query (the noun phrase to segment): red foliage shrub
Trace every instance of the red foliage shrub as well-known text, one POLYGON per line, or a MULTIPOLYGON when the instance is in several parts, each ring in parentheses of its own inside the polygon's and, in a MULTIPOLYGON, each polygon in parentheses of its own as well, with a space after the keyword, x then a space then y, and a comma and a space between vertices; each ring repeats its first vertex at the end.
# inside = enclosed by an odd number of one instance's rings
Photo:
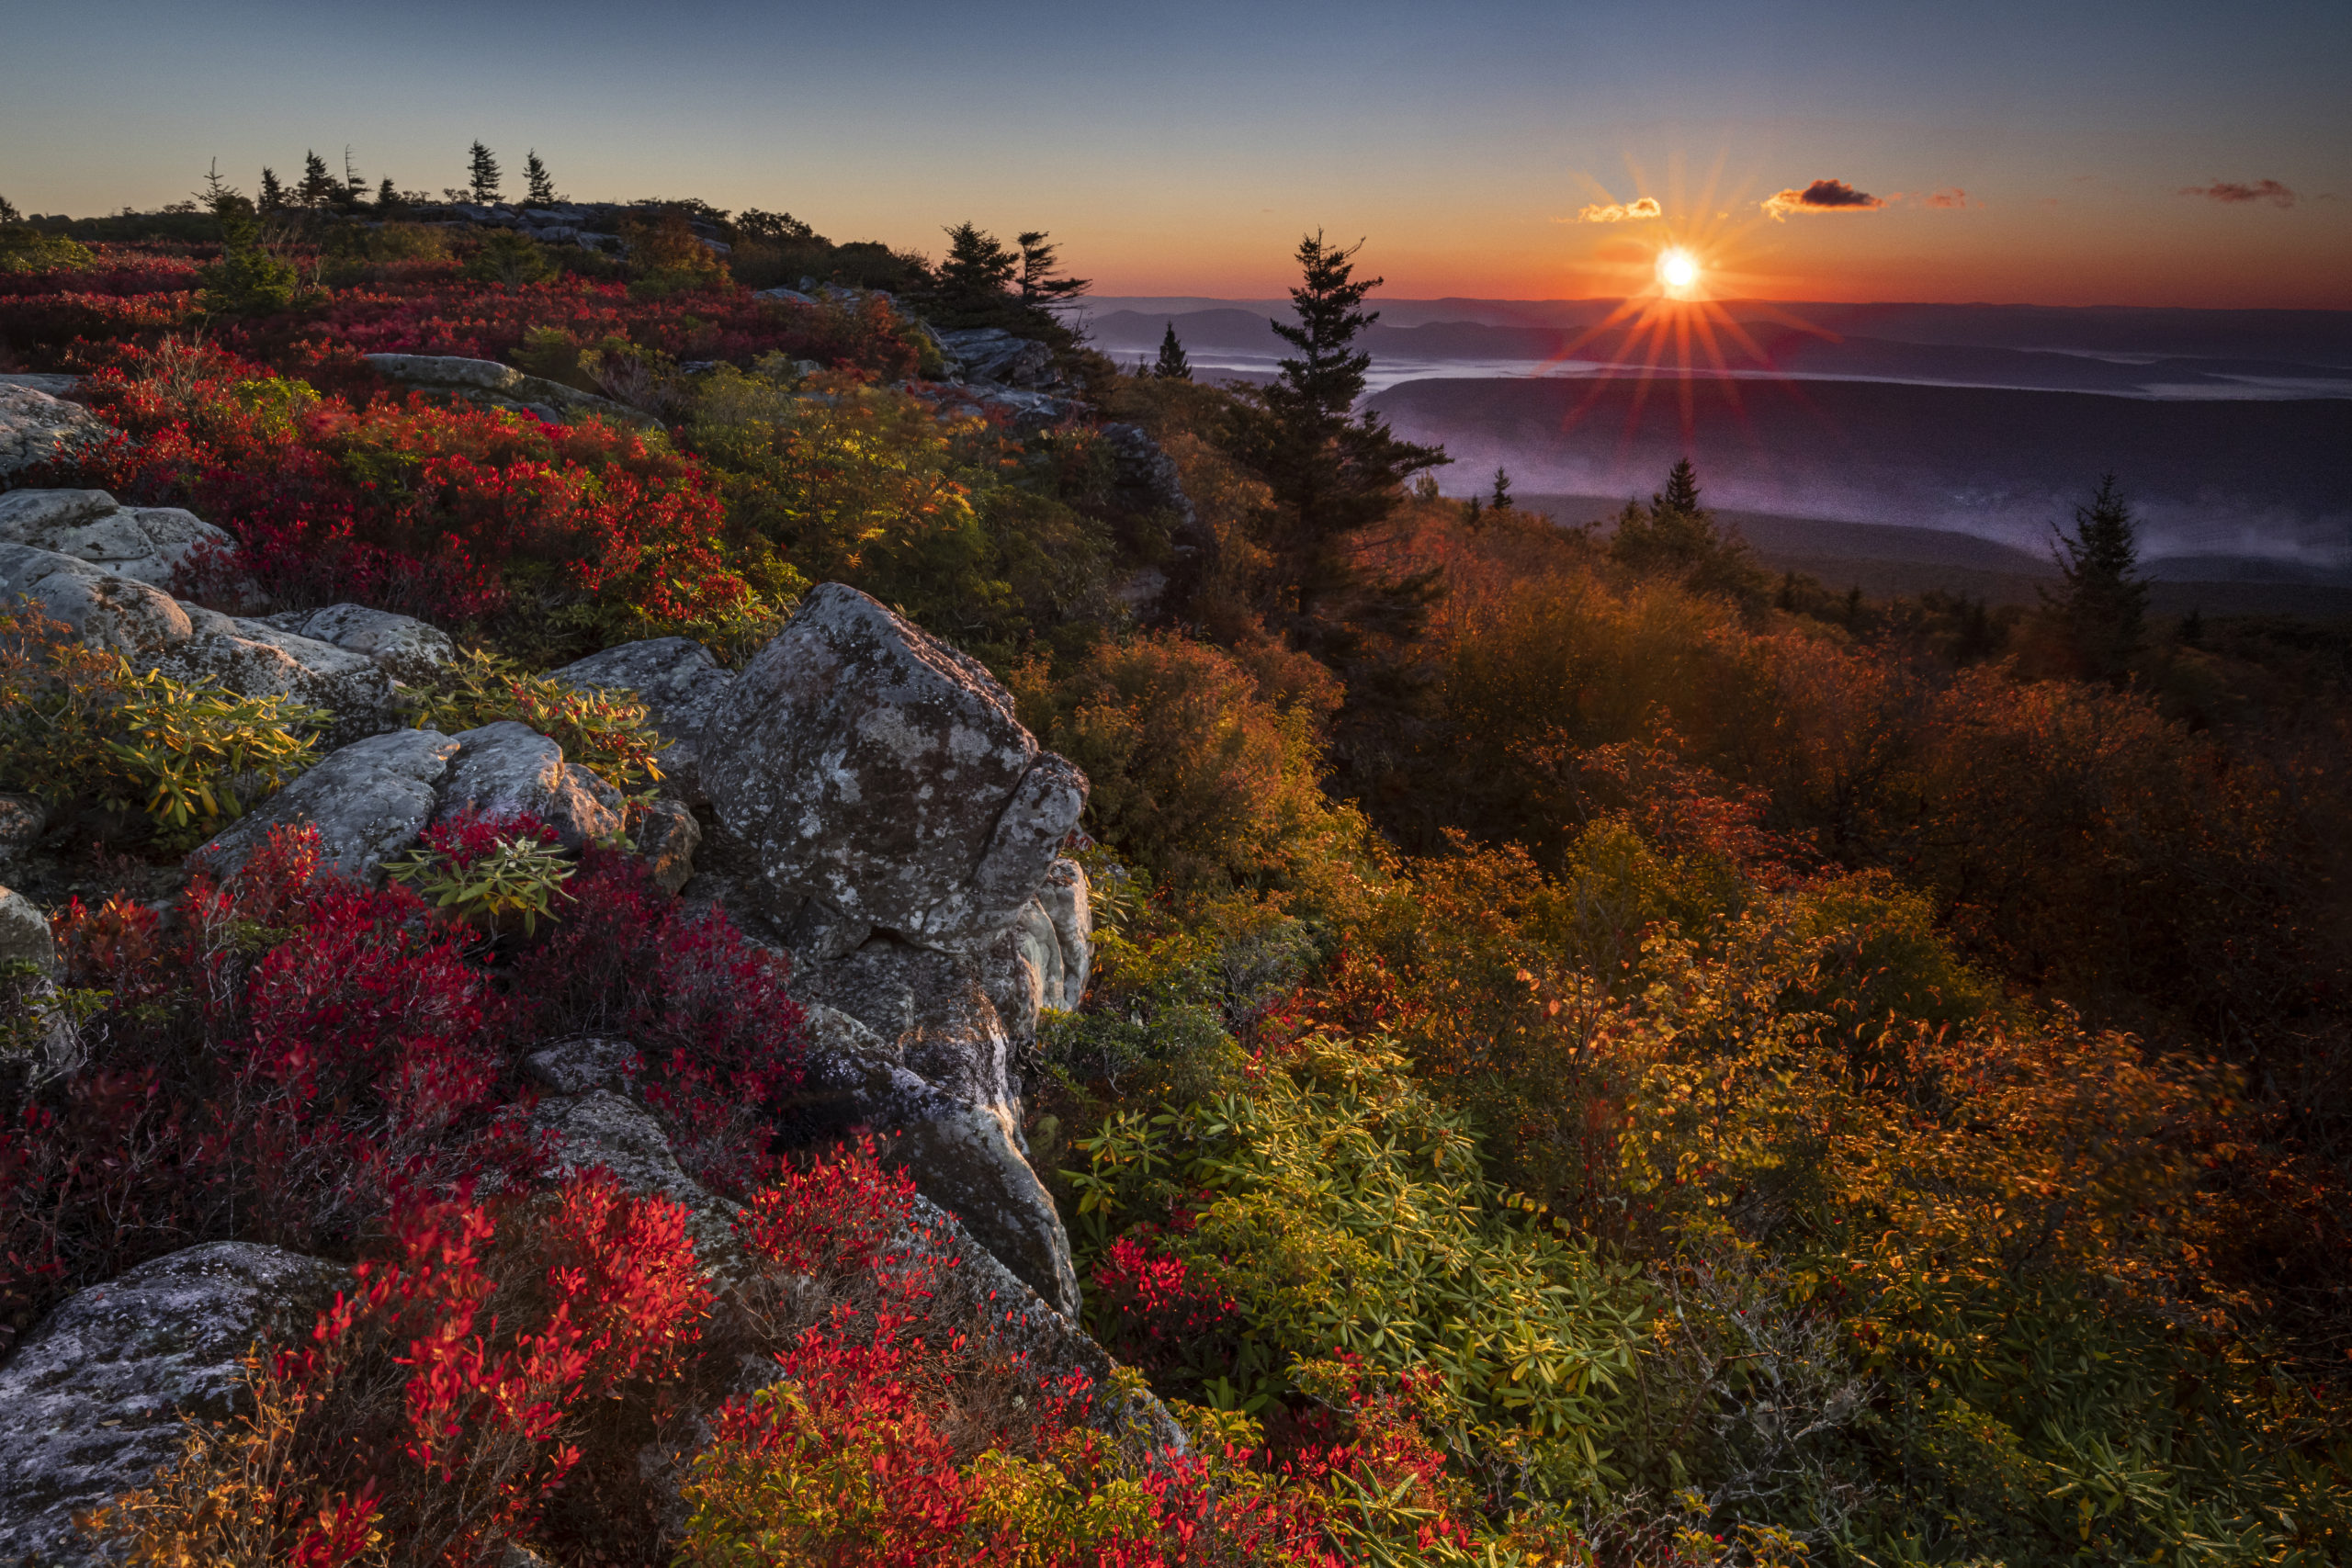
POLYGON ((1154 1371, 1209 1340, 1238 1315, 1237 1306, 1218 1287, 1193 1280, 1185 1260, 1159 1247, 1154 1241, 1155 1226, 1146 1224, 1115 1240, 1091 1273, 1094 1291, 1088 1303, 1091 1323, 1100 1325, 1105 1346, 1123 1360, 1154 1371))
POLYGON ((295 604, 348 598, 444 618, 479 617, 505 604, 517 577, 569 596, 629 604, 658 619, 694 618, 738 603, 748 590, 725 563, 717 542, 723 510, 695 464, 631 432, 594 423, 556 427, 507 412, 379 398, 352 409, 218 350, 130 350, 85 381, 84 397, 127 437, 53 464, 35 482, 98 486, 138 504, 179 504, 220 521, 239 537, 237 570, 274 596, 295 604))
POLYGON ((596 1032, 625 1037, 639 1047, 641 1093, 667 1122, 681 1161, 696 1178, 727 1191, 741 1191, 764 1162, 769 1109, 799 1077, 802 1013, 784 990, 788 976, 783 962, 750 943, 716 910, 687 912, 656 887, 642 860, 593 848, 568 886, 566 919, 517 958, 514 986, 524 1031, 538 1039, 596 1032))

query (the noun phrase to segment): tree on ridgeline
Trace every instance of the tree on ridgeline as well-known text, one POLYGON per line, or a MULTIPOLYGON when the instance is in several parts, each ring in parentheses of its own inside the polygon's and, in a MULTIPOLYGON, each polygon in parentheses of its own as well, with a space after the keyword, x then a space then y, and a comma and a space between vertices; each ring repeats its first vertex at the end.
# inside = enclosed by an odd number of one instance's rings
POLYGON ((1191 381, 1193 375, 1186 354, 1170 321, 1167 325, 1151 374, 1159 379, 1191 381))
POLYGON ((347 206, 356 206, 365 198, 366 182, 357 172, 354 164, 351 146, 347 143, 344 152, 344 175, 338 200, 347 206))
POLYGON ((469 156, 469 186, 473 200, 485 205, 499 202, 502 174, 498 163, 485 144, 478 140, 470 145, 469 156))
POLYGON ((374 204, 378 214, 390 213, 403 205, 400 193, 390 176, 387 175, 380 181, 374 204))
POLYGON ((1495 472, 1489 506, 1496 512, 1505 512, 1510 510, 1514 504, 1510 490, 1510 480, 1506 468, 1498 466, 1495 472))
POLYGON ((328 206, 336 193, 335 184, 323 159, 313 151, 306 151, 303 176, 296 193, 297 200, 305 209, 316 210, 328 206))
POLYGON ((264 213, 277 212, 286 205, 286 193, 283 186, 272 168, 265 166, 261 174, 258 190, 258 209, 264 213))
POLYGON ((1291 291, 1295 322, 1272 321, 1272 331, 1298 352, 1281 361, 1277 381, 1245 394, 1228 437, 1233 457, 1268 486, 1272 499, 1255 522, 1272 568, 1262 599, 1270 623, 1290 633, 1296 645, 1336 667, 1351 663, 1374 633, 1402 641, 1420 626, 1436 591, 1434 572, 1379 581, 1359 561, 1359 537, 1403 502, 1403 484, 1410 476, 1450 461, 1442 448, 1402 442, 1375 412, 1354 413, 1371 362, 1355 342, 1378 318, 1362 304, 1383 279, 1354 276, 1354 248, 1329 243, 1319 231, 1303 239, 1296 253, 1302 283, 1291 291))
POLYGON ((2042 590, 2042 602, 2062 630, 2086 676, 2120 682, 2141 646, 2150 590, 2139 574, 2136 523, 2112 473, 2104 476, 2090 505, 2075 507, 2075 530, 2070 534, 2053 530, 2053 557, 2064 581, 2058 592, 2042 590))
POLYGON ((1091 280, 1069 276, 1057 273, 1057 247, 1048 243, 1047 231, 1023 231, 1015 236, 1020 254, 1019 295, 1023 306, 1038 310, 1079 299, 1091 289, 1091 280))
POLYGON ((1655 493, 1648 508, 1630 500, 1619 516, 1610 546, 1611 559, 1638 574, 1668 578, 1692 591, 1729 598, 1744 605, 1760 608, 1767 597, 1767 580, 1743 539, 1702 505, 1694 467, 1687 456, 1673 466, 1663 491, 1655 493))
POLYGON ((534 148, 527 152, 525 169, 527 188, 526 200, 535 205, 553 205, 560 199, 554 190, 550 175, 545 164, 534 148))

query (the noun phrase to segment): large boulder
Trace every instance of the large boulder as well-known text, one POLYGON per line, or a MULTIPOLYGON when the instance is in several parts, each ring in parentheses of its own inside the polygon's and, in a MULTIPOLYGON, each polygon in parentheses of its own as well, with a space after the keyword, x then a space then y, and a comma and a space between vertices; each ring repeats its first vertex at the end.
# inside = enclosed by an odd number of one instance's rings
POLYGON ((1019 338, 1001 328, 979 328, 940 332, 934 334, 944 352, 968 381, 997 383, 1016 388, 1038 389, 1059 384, 1051 350, 1045 343, 1019 338))
POLYGON ((195 852, 189 859, 221 875, 232 874, 266 840, 273 826, 310 824, 318 828, 323 861, 343 873, 366 881, 381 882, 383 862, 413 847, 439 807, 437 791, 460 747, 458 740, 429 729, 397 731, 363 739, 334 752, 195 852))
POLYGON ((234 553, 234 541, 224 531, 181 509, 122 507, 109 492, 91 490, 24 490, 0 495, 0 541, 51 550, 159 587, 169 588, 181 569, 201 548, 225 558, 234 553))
POLYGON ((659 759, 664 791, 695 806, 708 803, 699 770, 707 734, 735 678, 701 645, 681 637, 628 642, 553 671, 551 678, 582 689, 624 689, 644 704, 654 728, 668 744, 659 759))
POLYGON ((52 1568, 104 1562, 74 1527, 74 1516, 144 1484, 176 1457, 184 1438, 183 1416, 224 1419, 236 1413, 245 1392, 241 1360, 257 1341, 285 1338, 306 1328, 346 1275, 334 1263, 264 1246, 225 1241, 176 1251, 71 1297, 36 1327, 0 1366, 0 1562, 33 1561, 52 1568))
POLYGON ((585 768, 566 762, 560 744, 515 721, 505 720, 456 734, 458 751, 441 794, 440 817, 468 811, 492 818, 528 814, 551 826, 566 847, 576 850, 591 842, 611 840, 621 831, 623 800, 617 790, 585 768))
POLYGON ((209 681, 227 691, 252 697, 279 696, 330 711, 334 716, 334 735, 339 739, 356 739, 379 729, 394 698, 391 677, 368 656, 285 631, 264 621, 232 617, 184 604, 192 635, 164 650, 154 664, 166 675, 189 682, 209 681))
POLYGON ((117 434, 88 410, 27 384, 0 384, 0 478, 65 455, 117 434))
POLYGON ((1011 695, 976 661, 921 631, 865 593, 831 582, 809 592, 796 616, 725 691, 708 722, 699 775, 722 822, 752 848, 768 904, 781 921, 813 902, 848 921, 881 928, 924 946, 978 949, 990 944, 1035 896, 1085 800, 1085 777, 1063 758, 1042 751, 1016 718, 1011 695))
POLYGON ((535 377, 502 362, 455 356, 377 353, 362 356, 379 373, 401 383, 447 392, 491 406, 525 410, 547 419, 571 422, 592 414, 611 422, 638 425, 651 423, 647 415, 622 404, 544 378, 535 377))

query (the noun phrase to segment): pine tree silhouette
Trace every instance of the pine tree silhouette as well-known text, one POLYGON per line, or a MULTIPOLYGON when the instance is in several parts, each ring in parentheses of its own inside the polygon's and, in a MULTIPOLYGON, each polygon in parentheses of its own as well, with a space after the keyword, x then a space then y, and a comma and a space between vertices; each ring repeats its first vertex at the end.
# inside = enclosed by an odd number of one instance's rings
POLYGON ((2053 558, 2064 581, 2061 592, 2042 591, 2042 599, 2064 630, 2087 676, 2120 681, 2142 642, 2149 589, 2138 574, 2136 525, 2120 493, 2115 474, 2105 475, 2089 506, 2075 506, 2074 532, 2054 534, 2053 558))
POLYGON ((1653 511, 1695 516, 1702 511, 1700 489, 1696 480, 1694 466, 1687 457, 1679 460, 1670 471, 1666 491, 1653 496, 1653 511))
POLYGON ((1510 491, 1510 480, 1506 468, 1498 467, 1495 472, 1492 493, 1489 504, 1492 510, 1499 512, 1510 510, 1514 504, 1510 491))
POLYGON ((494 157, 485 144, 477 140, 470 146, 469 157, 469 188, 475 202, 486 204, 497 202, 500 198, 501 170, 494 157))
POLYGON ((534 148, 528 152, 525 167, 527 188, 526 200, 534 204, 552 205, 560 199, 555 193, 548 171, 537 153, 534 148))
POLYGON ((1192 381, 1193 374, 1189 360, 1170 321, 1167 326, 1152 374, 1159 378, 1192 381))
POLYGON ((285 189, 272 168, 265 166, 261 174, 258 191, 257 204, 259 210, 266 213, 278 210, 287 204, 285 189))

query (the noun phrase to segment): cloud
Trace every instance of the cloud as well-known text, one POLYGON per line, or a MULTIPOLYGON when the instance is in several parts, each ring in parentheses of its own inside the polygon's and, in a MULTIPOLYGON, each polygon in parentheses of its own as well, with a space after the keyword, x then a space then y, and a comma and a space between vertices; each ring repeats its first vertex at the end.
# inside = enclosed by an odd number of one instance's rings
POLYGON ((1932 193, 1920 198, 1924 206, 1933 209, 1962 209, 1969 205, 1967 194, 1963 189, 1954 187, 1932 193))
POLYGON ((2267 200, 2282 209, 2293 207, 2297 200, 2296 193, 2277 180, 2266 178, 2251 184, 2217 181, 2209 186, 2184 187, 2177 193, 2184 196, 2202 196, 2215 202, 2226 205, 2239 205, 2267 200))
POLYGON ((1645 197, 1627 204, 1594 204, 1584 207, 1574 220, 1582 223, 1612 223, 1634 220, 1656 219, 1662 217, 1662 207, 1657 198, 1645 197))
POLYGON ((1760 204, 1765 212, 1777 220, 1791 213, 1812 213, 1872 210, 1885 207, 1886 201, 1858 190, 1843 181, 1818 178, 1802 191, 1792 187, 1781 190, 1760 204))

